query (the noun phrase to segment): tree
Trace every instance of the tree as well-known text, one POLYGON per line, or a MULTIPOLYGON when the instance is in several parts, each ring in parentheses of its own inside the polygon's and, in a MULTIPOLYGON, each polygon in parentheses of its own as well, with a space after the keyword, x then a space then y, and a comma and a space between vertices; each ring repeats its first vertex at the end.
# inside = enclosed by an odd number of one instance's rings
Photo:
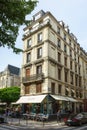
POLYGON ((1 102, 6 102, 8 106, 11 102, 15 102, 19 99, 20 95, 20 88, 18 87, 11 87, 7 88, 9 87, 1 89, 0 90, 0 98, 1 102))
POLYGON ((34 9, 37 3, 37 0, 0 0, 0 46, 4 46, 3 47, 7 46, 8 48, 12 48, 13 50, 13 52, 18 53, 23 51, 19 48, 16 48, 15 44, 18 34, 19 27, 22 25, 27 25, 31 22, 29 20, 28 22, 25 18, 25 16, 31 13, 34 9))

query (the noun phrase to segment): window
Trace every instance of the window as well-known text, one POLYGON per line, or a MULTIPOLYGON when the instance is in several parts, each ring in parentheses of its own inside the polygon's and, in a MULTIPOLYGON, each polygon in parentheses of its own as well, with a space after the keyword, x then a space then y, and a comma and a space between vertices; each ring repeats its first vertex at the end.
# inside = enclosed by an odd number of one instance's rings
POLYGON ((69 83, 73 84, 73 73, 71 73, 70 76, 71 82, 69 83))
POLYGON ((42 33, 39 33, 38 36, 38 42, 41 42, 42 40, 42 33))
POLYGON ((57 33, 60 34, 60 27, 58 25, 57 29, 57 33))
POLYGON ((69 39, 69 43, 71 46, 71 39, 69 39))
POLYGON ((58 80, 61 80, 61 68, 58 68, 58 80))
POLYGON ((66 67, 67 65, 67 57, 64 57, 64 63, 66 67))
POLYGON ((68 88, 66 88, 65 91, 65 95, 68 96, 69 94, 68 88))
POLYGON ((36 93, 41 93, 41 87, 42 89, 41 84, 42 83, 38 83, 37 85, 36 83, 36 93))
POLYGON ((83 86, 82 85, 82 79, 80 75, 79 77, 79 87, 83 86))
POLYGON ((71 89, 71 96, 74 97, 74 93, 71 89))
POLYGON ((67 51, 67 47, 65 43, 64 45, 64 51, 66 54, 67 51))
POLYGON ((77 64, 75 64, 75 72, 77 72, 77 64))
POLYGON ((68 73, 69 72, 65 71, 65 82, 67 82, 67 79, 68 73))
POLYGON ((27 44, 27 48, 31 47, 31 39, 28 39, 27 44))
POLYGON ((30 68, 29 68, 27 69, 26 70, 26 77, 30 76, 30 68))
POLYGON ((58 62, 61 62, 61 53, 58 52, 58 62))
POLYGON ((70 61, 70 68, 72 71, 72 61, 70 61))
POLYGON ((61 45, 61 41, 58 37, 57 41, 57 45, 60 49, 61 45))
POLYGON ((25 94, 29 94, 30 92, 30 86, 25 86, 25 94))
POLYGON ((37 67, 37 74, 41 74, 42 72, 42 66, 40 65, 38 66, 37 67))
POLYGON ((42 56, 42 48, 43 47, 37 49, 37 58, 41 58, 42 56))
POLYGON ((70 48, 70 57, 72 57, 72 50, 70 48))
POLYGON ((66 42, 66 34, 64 32, 64 39, 66 42))
POLYGON ((78 86, 78 76, 75 76, 75 85, 78 86))
POLYGON ((59 83, 58 88, 58 93, 61 94, 62 87, 59 83))
POLYGON ((31 53, 29 53, 31 52, 27 53, 27 63, 30 62, 31 58, 31 53))
POLYGON ((52 82, 51 85, 51 93, 54 94, 55 94, 55 83, 52 82))

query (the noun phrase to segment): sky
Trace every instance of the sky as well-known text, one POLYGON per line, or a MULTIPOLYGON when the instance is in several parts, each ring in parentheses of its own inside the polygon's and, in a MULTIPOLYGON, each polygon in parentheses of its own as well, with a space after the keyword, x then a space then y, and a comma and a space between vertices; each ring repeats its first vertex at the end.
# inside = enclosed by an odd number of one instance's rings
MULTIPOLYGON (((71 32, 77 37, 78 41, 78 42, 83 49, 87 52, 87 0, 38 0, 39 2, 35 8, 32 12, 32 13, 27 16, 26 18, 31 20, 33 15, 41 10, 46 11, 44 12, 50 11, 57 20, 59 21, 63 20, 65 24, 69 26, 70 32, 71 32)), ((18 54, 13 53, 12 49, 8 49, 7 47, 3 48, 4 47, 0 47, 0 72, 4 70, 7 66, 8 64, 16 66, 21 68, 22 64, 22 58, 23 60, 22 53, 18 54)), ((19 30, 19 36, 17 38, 16 43, 16 47, 23 49, 23 43, 22 38, 24 31, 23 33, 23 28, 25 27, 21 26, 19 30)))

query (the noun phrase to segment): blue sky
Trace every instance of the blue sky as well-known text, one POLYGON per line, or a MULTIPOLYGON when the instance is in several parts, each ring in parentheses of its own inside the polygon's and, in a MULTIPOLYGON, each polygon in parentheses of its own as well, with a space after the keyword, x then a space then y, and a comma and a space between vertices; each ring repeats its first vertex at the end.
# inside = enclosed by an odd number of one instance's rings
MULTIPOLYGON (((46 12, 46 11, 50 11, 58 21, 62 20, 66 23, 65 24, 69 26, 71 32, 77 37, 78 41, 78 42, 83 49, 87 52, 87 0, 39 0, 39 4, 38 2, 37 6, 34 10, 30 15, 25 18, 30 19, 32 19, 32 16, 36 13, 42 9, 43 10, 46 12)), ((10 49, 0 47, 0 71, 3 71, 6 67, 9 64, 19 67, 23 66, 22 65, 22 54, 14 54, 12 50, 10 49)), ((23 34, 23 27, 21 27, 19 31, 19 35, 16 41, 16 47, 23 48, 22 36, 23 34)))

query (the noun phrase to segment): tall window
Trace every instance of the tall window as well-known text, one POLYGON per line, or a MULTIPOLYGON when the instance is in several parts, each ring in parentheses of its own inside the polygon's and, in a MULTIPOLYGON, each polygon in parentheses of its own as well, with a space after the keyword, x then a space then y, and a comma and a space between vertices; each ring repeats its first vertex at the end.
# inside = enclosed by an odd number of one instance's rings
POLYGON ((30 68, 29 68, 27 69, 26 70, 26 77, 30 76, 30 68))
POLYGON ((58 79, 61 80, 61 68, 58 68, 58 79))
POLYGON ((31 53, 29 53, 31 52, 27 53, 27 63, 31 61, 31 53))
POLYGON ((42 65, 38 65, 40 66, 37 66, 37 74, 41 74, 42 72, 42 65))
POLYGON ((70 57, 72 57, 72 50, 70 48, 70 57))
POLYGON ((27 48, 31 47, 31 39, 28 39, 27 42, 27 48))
POLYGON ((77 72, 77 64, 75 64, 75 72, 77 72))
POLYGON ((59 83, 58 88, 58 94, 61 94, 62 92, 62 87, 59 83))
POLYGON ((38 36, 38 42, 41 42, 42 40, 42 33, 39 33, 38 36))
POLYGON ((71 46, 71 39, 69 39, 69 43, 71 46))
POLYGON ((61 41, 58 37, 57 41, 57 45, 60 49, 61 45, 61 41))
POLYGON ((64 45, 64 51, 66 54, 67 51, 67 47, 65 43, 64 45))
POLYGON ((70 68, 72 71, 72 61, 70 61, 70 68))
POLYGON ((57 29, 57 33, 60 34, 60 27, 58 25, 57 29))
POLYGON ((73 73, 70 73, 70 76, 71 82, 69 83, 73 84, 73 73))
POLYGON ((76 74, 75 79, 75 85, 78 86, 78 76, 76 74))
POLYGON ((65 71, 65 82, 67 82, 67 79, 68 73, 69 72, 65 71))
POLYGON ((41 83, 37 83, 39 84, 36 84, 36 93, 41 93, 41 89, 42 89, 41 83))
POLYGON ((64 63, 66 67, 67 65, 67 57, 64 57, 64 63))
POLYGON ((37 49, 37 58, 41 58, 42 56, 42 48, 43 47, 37 49))
POLYGON ((55 94, 55 83, 52 82, 51 85, 51 93, 54 94, 55 94))
POLYGON ((58 52, 58 62, 61 62, 61 53, 58 52))
POLYGON ((66 34, 64 32, 64 39, 66 42, 66 34))
POLYGON ((29 94, 30 92, 30 86, 25 86, 25 94, 29 94))

